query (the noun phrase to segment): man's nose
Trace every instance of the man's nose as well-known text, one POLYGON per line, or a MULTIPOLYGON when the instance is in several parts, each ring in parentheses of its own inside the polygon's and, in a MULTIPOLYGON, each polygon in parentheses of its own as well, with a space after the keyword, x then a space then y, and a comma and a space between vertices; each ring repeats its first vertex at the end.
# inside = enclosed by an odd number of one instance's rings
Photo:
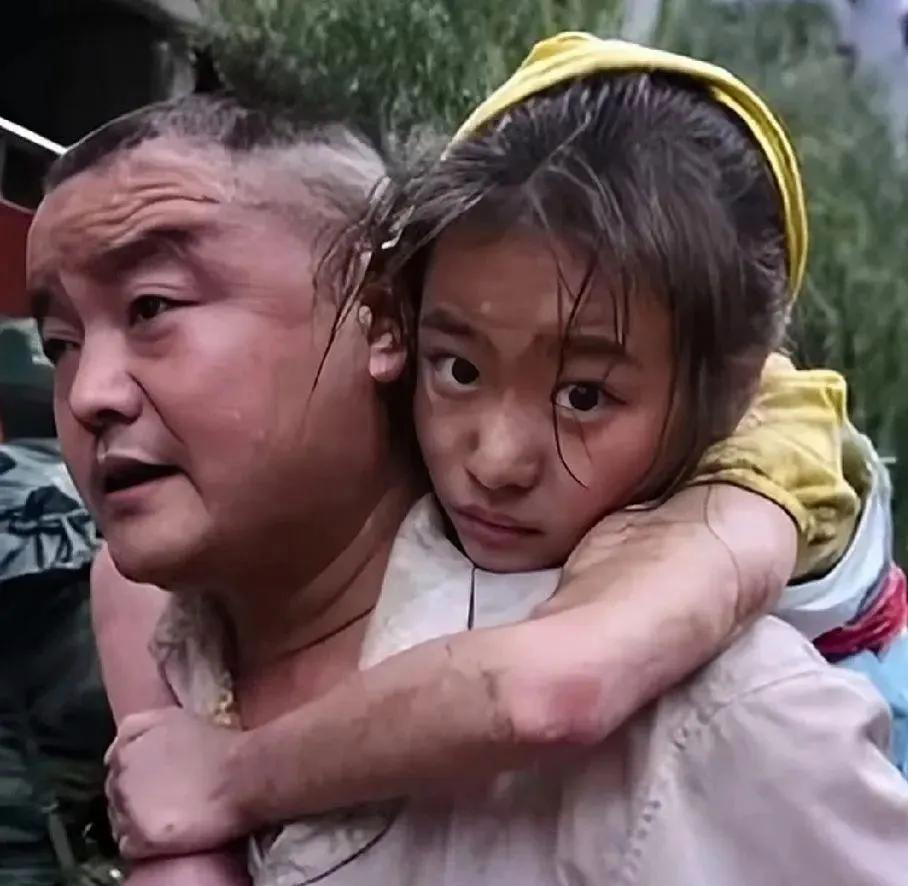
POLYGON ((521 410, 505 407, 500 407, 487 412, 478 424, 473 448, 467 464, 468 472, 479 485, 490 491, 499 491, 509 488, 515 491, 528 489, 534 486, 538 480, 542 465, 542 449, 539 438, 538 417, 531 417, 521 410))
POLYGON ((66 397, 68 407, 72 414, 80 423, 97 431, 112 423, 127 423, 136 419, 141 409, 142 393, 141 388, 128 370, 126 355, 122 344, 114 332, 108 332, 86 337, 79 350, 77 366, 66 397))

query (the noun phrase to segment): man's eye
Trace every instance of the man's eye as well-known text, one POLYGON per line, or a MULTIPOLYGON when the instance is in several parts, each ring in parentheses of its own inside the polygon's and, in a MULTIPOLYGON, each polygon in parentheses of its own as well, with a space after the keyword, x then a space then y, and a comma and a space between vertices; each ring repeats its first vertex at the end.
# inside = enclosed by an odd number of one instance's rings
POLYGON ((42 349, 45 356, 51 364, 56 366, 66 352, 77 347, 75 342, 65 339, 59 338, 47 337, 42 339, 42 349))
POLYGON ((556 391, 555 398, 556 405, 566 410, 583 415, 591 413, 607 404, 611 398, 607 394, 598 384, 582 382, 564 385, 556 391))
POLYGON ((479 370, 474 364, 462 357, 447 355, 433 360, 435 371, 443 382, 462 388, 472 387, 479 379, 479 370))
POLYGON ((148 322, 176 305, 174 301, 158 295, 142 295, 134 299, 129 306, 129 319, 130 325, 139 322, 148 322))

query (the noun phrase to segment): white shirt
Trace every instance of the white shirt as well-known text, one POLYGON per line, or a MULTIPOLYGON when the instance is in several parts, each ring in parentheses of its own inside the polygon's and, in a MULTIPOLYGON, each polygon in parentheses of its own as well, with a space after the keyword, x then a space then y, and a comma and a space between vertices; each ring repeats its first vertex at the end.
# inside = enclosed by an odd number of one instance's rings
MULTIPOLYGON (((614 886, 904 886, 908 881, 908 785, 886 759, 890 722, 886 706, 864 678, 828 666, 801 635, 775 618, 763 618, 712 663, 634 717, 602 743, 559 764, 506 773, 455 799, 402 802, 311 817, 251 841, 250 868, 256 886, 295 886, 317 882, 333 886, 542 886, 614 886)), ((519 621, 555 590, 558 572, 498 576, 479 571, 444 537, 439 515, 429 498, 413 508, 394 543, 379 602, 364 641, 362 664, 367 667, 418 643, 466 628, 472 600, 475 627, 519 621)), ((178 620, 163 623, 158 647, 163 669, 181 703, 205 715, 218 707, 218 693, 203 688, 199 667, 209 667, 212 686, 223 678, 223 667, 210 650, 199 655, 198 633, 171 630, 178 620)), ((194 624, 184 609, 182 627, 194 624)))

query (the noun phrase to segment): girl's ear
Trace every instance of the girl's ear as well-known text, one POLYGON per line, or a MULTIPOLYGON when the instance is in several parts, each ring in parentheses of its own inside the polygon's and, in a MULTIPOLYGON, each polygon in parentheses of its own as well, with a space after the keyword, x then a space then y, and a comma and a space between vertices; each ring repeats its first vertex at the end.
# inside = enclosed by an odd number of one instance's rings
POLYGON ((375 382, 385 384, 397 381, 403 373, 407 358, 407 352, 400 320, 387 311, 381 309, 386 299, 374 299, 364 298, 357 310, 357 320, 366 338, 369 349, 369 372, 375 382))

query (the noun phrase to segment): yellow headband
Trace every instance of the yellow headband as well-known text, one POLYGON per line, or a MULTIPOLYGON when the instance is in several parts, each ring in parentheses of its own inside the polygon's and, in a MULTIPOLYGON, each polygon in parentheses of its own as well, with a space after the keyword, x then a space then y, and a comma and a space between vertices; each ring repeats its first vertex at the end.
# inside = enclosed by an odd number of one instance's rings
POLYGON ((473 111, 454 137, 455 142, 470 135, 504 111, 531 96, 565 81, 604 71, 658 71, 690 77, 705 86, 716 100, 727 107, 743 121, 761 147, 775 177, 782 198, 792 301, 796 297, 804 278, 808 245, 808 230, 804 191, 795 151, 780 121, 757 94, 741 81, 720 67, 690 58, 617 40, 603 40, 582 32, 565 32, 537 44, 514 74, 473 111))

